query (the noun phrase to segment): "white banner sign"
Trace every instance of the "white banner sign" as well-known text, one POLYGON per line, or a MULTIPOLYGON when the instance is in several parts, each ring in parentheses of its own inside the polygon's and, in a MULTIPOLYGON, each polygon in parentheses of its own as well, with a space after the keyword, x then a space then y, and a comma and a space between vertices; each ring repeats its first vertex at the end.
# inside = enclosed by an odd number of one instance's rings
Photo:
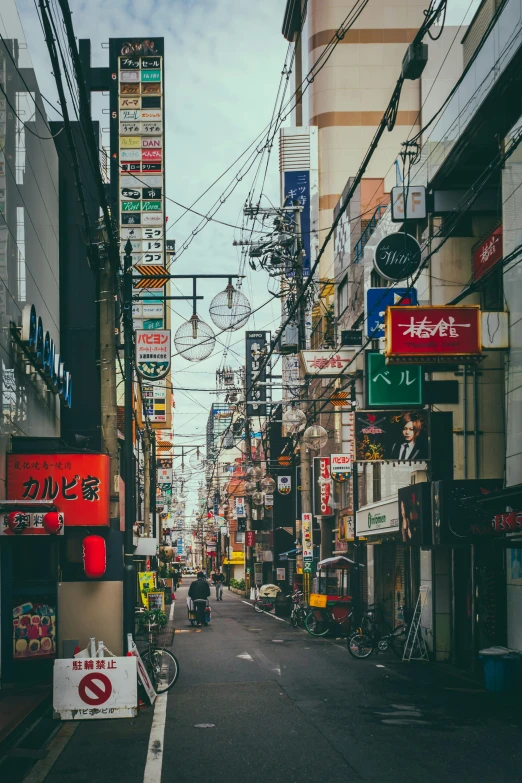
POLYGON ((356 372, 355 362, 348 372, 347 369, 354 359, 356 354, 357 348, 343 348, 336 351, 331 349, 327 350, 315 350, 301 351, 299 355, 302 363, 305 375, 315 377, 334 377, 343 372, 344 375, 350 375, 351 371, 356 372))
POLYGON ((291 493, 291 476, 277 476, 277 488, 279 493, 284 495, 291 493))
POLYGON ((347 480, 350 476, 352 471, 352 459, 350 454, 332 454, 330 458, 330 471, 333 480, 340 482, 347 480))
POLYGON ((242 518, 246 517, 245 504, 244 498, 237 497, 235 500, 235 504, 236 518, 242 518))
POLYGON ((312 514, 307 512, 302 514, 302 553, 304 562, 313 560, 313 549, 312 526, 312 514))
POLYGON ((137 661, 135 657, 110 657, 102 658, 59 659, 54 661, 53 680, 53 705, 55 716, 63 720, 103 719, 112 718, 129 718, 136 717, 138 713, 137 678, 137 661))

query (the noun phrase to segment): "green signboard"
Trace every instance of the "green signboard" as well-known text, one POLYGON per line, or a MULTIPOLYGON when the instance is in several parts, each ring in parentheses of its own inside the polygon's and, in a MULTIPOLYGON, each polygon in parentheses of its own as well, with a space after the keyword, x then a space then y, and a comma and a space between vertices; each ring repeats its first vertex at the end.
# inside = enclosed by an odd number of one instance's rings
POLYGON ((421 365, 385 365, 385 355, 378 352, 366 351, 366 393, 367 399, 366 408, 385 408, 401 406, 419 406, 423 404, 423 370, 421 365))
POLYGON ((141 81, 144 82, 153 82, 151 81, 157 82, 161 81, 161 71, 155 69, 151 70, 141 71, 141 81))
POLYGON ((161 211, 162 207, 162 201, 142 201, 142 211, 161 211))
POLYGON ((140 211, 141 207, 140 206, 140 201, 122 201, 121 205, 122 207, 122 211, 140 211))

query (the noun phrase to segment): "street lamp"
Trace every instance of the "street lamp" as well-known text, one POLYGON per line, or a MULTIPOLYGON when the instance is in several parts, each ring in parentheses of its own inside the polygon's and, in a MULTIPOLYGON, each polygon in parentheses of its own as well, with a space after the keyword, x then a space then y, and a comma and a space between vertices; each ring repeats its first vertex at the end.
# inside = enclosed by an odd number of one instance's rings
POLYGON ((226 289, 215 296, 212 301, 209 308, 209 314, 215 326, 222 330, 229 330, 234 331, 239 329, 247 323, 251 312, 250 304, 246 296, 238 289, 233 286, 230 278, 226 289))

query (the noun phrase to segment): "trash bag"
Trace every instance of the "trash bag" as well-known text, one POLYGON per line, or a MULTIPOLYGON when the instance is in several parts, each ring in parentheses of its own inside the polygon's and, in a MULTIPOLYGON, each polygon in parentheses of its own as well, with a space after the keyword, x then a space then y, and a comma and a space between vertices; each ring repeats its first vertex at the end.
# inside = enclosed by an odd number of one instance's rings
POLYGON ((266 584, 261 587, 259 591, 260 597, 271 598, 275 598, 277 594, 281 592, 281 589, 277 585, 271 584, 266 584))

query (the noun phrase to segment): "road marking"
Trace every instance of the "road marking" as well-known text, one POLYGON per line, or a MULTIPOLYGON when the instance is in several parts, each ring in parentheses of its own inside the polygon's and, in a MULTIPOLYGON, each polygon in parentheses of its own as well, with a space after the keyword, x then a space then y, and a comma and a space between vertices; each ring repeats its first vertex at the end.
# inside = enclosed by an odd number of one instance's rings
MULTIPOLYGON (((266 614, 268 616, 280 621, 285 622, 287 622, 282 618, 280 618, 273 614, 269 612, 267 612, 263 610, 262 613, 266 614)), ((253 608, 253 606, 250 602, 241 600, 243 601, 241 602, 253 608)))
POLYGON ((169 620, 171 623, 174 617, 175 606, 175 602, 173 601, 171 604, 169 615, 169 620))
POLYGON ((48 752, 46 758, 37 762, 32 769, 24 779, 24 783, 43 783, 57 760, 79 726, 79 722, 68 721, 64 723, 50 743, 48 747, 48 752))
POLYGON ((241 659, 253 661, 253 659, 248 652, 245 652, 245 653, 235 656, 241 659))
POLYGON ((201 724, 194 724, 194 727, 197 728, 211 728, 215 727, 216 724, 210 723, 205 723, 201 724))
POLYGON ((151 728, 145 769, 144 774, 143 783, 161 783, 163 756, 164 735, 165 731, 167 699, 168 693, 164 693, 157 696, 155 703, 154 714, 151 728))

